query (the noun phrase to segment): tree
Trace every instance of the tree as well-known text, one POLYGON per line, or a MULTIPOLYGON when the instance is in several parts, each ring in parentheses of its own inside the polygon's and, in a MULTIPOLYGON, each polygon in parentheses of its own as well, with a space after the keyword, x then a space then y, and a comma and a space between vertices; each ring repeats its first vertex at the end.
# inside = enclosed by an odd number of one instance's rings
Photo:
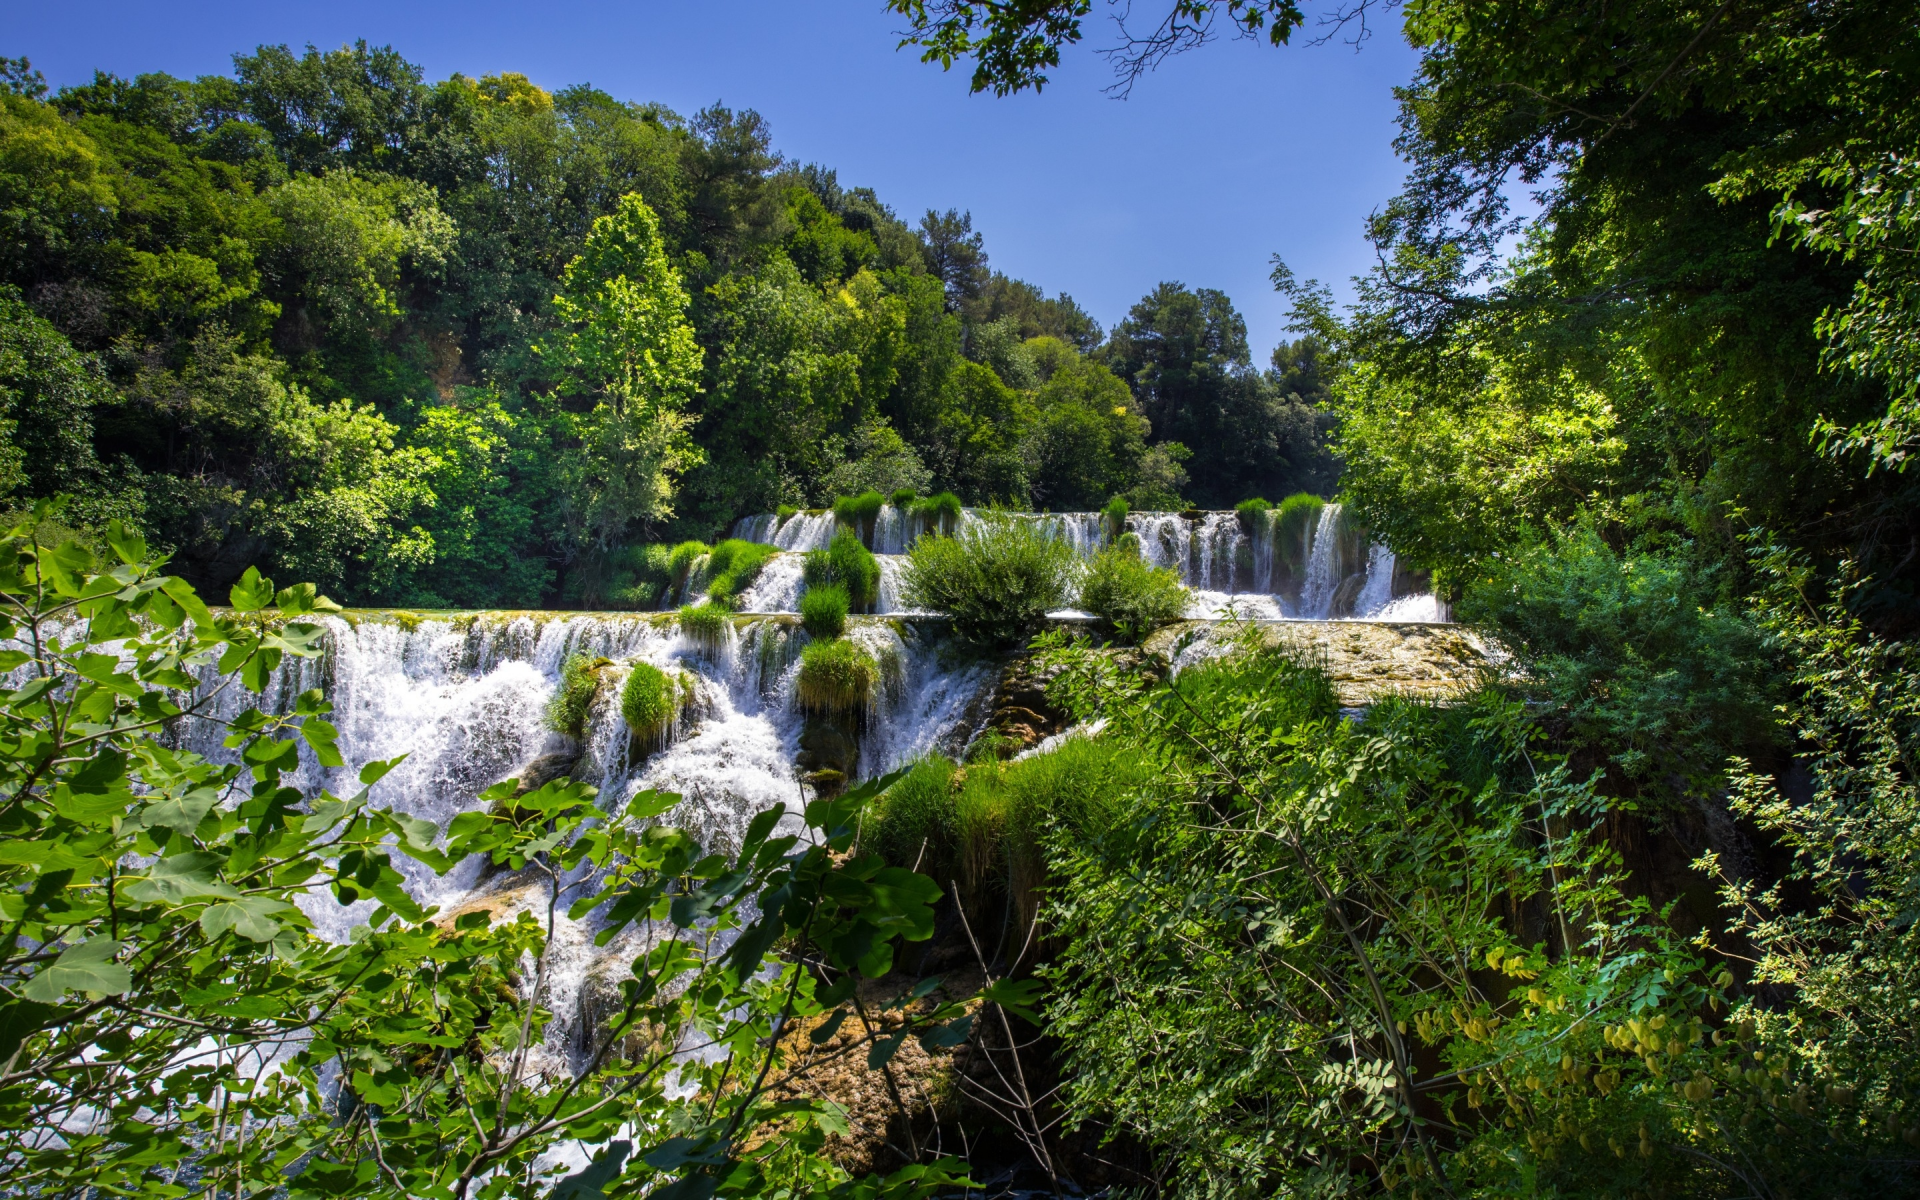
POLYGON ((596 220, 580 255, 568 264, 553 302, 557 318, 573 327, 557 345, 556 359, 566 372, 561 385, 565 393, 590 397, 594 407, 579 420, 580 519, 584 530, 603 550, 620 540, 632 524, 659 522, 671 516, 675 482, 680 474, 701 460, 689 434, 693 419, 683 410, 697 390, 703 354, 686 319, 688 300, 677 271, 668 263, 655 214, 638 195, 623 196, 616 214, 596 220))
POLYGON ((988 280, 987 257, 983 247, 983 235, 973 230, 970 214, 950 209, 943 214, 929 208, 920 223, 920 236, 929 272, 941 280, 945 288, 948 311, 957 312, 980 295, 988 280))

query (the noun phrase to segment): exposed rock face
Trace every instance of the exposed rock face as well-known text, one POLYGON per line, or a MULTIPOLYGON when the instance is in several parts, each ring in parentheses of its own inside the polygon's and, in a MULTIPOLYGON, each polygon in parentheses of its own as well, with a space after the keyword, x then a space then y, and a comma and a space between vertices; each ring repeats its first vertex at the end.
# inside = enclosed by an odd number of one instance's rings
MULTIPOLYGON (((1342 704, 1361 708, 1391 694, 1441 700, 1468 691, 1489 664, 1488 650, 1469 630, 1450 624, 1349 621, 1290 621, 1261 624, 1253 627, 1266 644, 1289 646, 1326 668, 1342 704)), ((1147 640, 1144 650, 1179 663, 1193 663, 1219 651, 1236 628, 1226 622, 1183 622, 1158 631, 1147 640)))
POLYGON ((1011 756, 1065 729, 1069 720, 1068 714, 1050 703, 1046 694, 1051 675, 1037 669, 1031 657, 1021 656, 1007 663, 992 696, 985 728, 995 736, 1004 755, 1011 756))
POLYGON ((537 789, 554 780, 570 776, 582 756, 581 750, 574 749, 539 756, 515 772, 510 778, 517 783, 516 796, 526 794, 537 789))
POLYGON ((859 724, 856 713, 810 713, 805 717, 800 738, 800 750, 795 760, 804 781, 823 797, 836 795, 845 789, 847 781, 853 777, 859 761, 859 724))

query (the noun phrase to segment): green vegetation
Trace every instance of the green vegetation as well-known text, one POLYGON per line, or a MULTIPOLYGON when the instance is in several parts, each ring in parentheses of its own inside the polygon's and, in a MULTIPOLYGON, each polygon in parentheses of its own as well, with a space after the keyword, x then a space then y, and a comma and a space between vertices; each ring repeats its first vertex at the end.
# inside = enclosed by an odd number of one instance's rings
POLYGON ((550 729, 577 739, 584 737, 587 722, 603 681, 603 670, 611 664, 607 658, 571 653, 563 663, 558 687, 548 703, 545 714, 545 722, 550 729))
POLYGON ((842 496, 835 499, 832 509, 837 522, 859 534, 870 533, 873 522, 886 502, 886 497, 876 490, 869 490, 855 496, 842 496))
POLYGON ((666 742, 686 701, 685 686, 679 672, 669 673, 648 663, 636 661, 631 664, 620 694, 620 710, 633 740, 641 746, 656 747, 666 742))
POLYGON ((695 645, 710 652, 718 650, 726 645, 731 632, 733 615, 725 606, 706 601, 696 605, 687 605, 680 608, 678 615, 678 624, 682 635, 695 645))
POLYGON ((1114 497, 1101 509, 1102 529, 1109 541, 1117 541, 1127 533, 1127 520, 1130 510, 1130 506, 1124 497, 1114 497))
POLYGON ((906 512, 917 498, 917 494, 913 489, 905 488, 893 491, 886 502, 901 512, 906 512))
POLYGON ((828 583, 808 587, 800 599, 800 612, 804 629, 812 638, 828 640, 840 637, 845 630, 850 604, 846 589, 838 584, 828 583))
POLYGON ((951 532, 958 526, 964 506, 958 496, 951 492, 943 492, 936 495, 914 500, 908 508, 909 517, 921 523, 927 532, 951 532))
POLYGON ((877 601, 880 570, 878 562, 854 532, 842 528, 834 536, 827 549, 808 552, 803 568, 803 580, 809 589, 817 586, 834 585, 843 588, 854 611, 870 611, 877 601))
POLYGON ((850 640, 840 639, 811 642, 803 649, 795 693, 798 704, 804 710, 823 713, 863 713, 873 704, 875 689, 881 681, 881 667, 873 656, 850 640))
MULTIPOLYGON (((0 495, 13 508, 68 493, 67 521, 88 538, 117 516, 139 528, 190 577, 226 587, 254 555, 351 603, 403 607, 650 607, 666 592, 633 557, 639 546, 717 539, 743 514, 831 505, 837 496, 949 493, 967 502, 1078 509, 1116 494, 1177 496, 1216 448, 1179 443, 1133 358, 1106 358, 1101 329, 1070 300, 996 273, 963 212, 903 219, 872 192, 780 156, 760 115, 716 106, 688 115, 580 85, 549 93, 516 73, 431 80, 392 49, 356 45, 330 51, 262 47, 235 56, 232 76, 106 75, 49 96, 30 66, 14 64, 0 102, 0 210, 12 214, 0 277, 0 495)), ((1234 403, 1294 413, 1274 379, 1229 361, 1234 403)), ((1263 459, 1298 487, 1326 456, 1323 439, 1263 459)), ((1158 364, 1159 378, 1212 371, 1216 356, 1166 326, 1185 359, 1158 364)), ((1223 297, 1208 311, 1234 325, 1223 297)))
POLYGON ((1303 571, 1307 562, 1312 540, 1326 503, 1321 497, 1308 493, 1297 493, 1286 498, 1274 509, 1272 517, 1276 556, 1289 570, 1297 573, 1303 571))
POLYGON ((782 551, 773 546, 729 538, 715 546, 708 557, 705 569, 708 593, 711 603, 731 607, 737 595, 751 586, 767 563, 782 551))
POLYGON ((909 608, 940 613, 952 618, 954 629, 963 639, 986 645, 1005 645, 1031 634, 1048 611, 1062 607, 1070 595, 1076 560, 1071 548, 1046 536, 1034 523, 1001 513, 986 513, 951 536, 925 536, 910 548, 901 581, 902 599, 909 608))
POLYGON ((1169 568, 1156 568, 1145 562, 1139 551, 1137 538, 1130 535, 1096 553, 1080 581, 1076 606, 1103 619, 1124 642, 1138 643, 1158 627, 1184 617, 1191 592, 1181 583, 1177 572, 1169 568))
POLYGON ((1266 519, 1266 515, 1276 507, 1262 498, 1254 498, 1241 501, 1234 506, 1243 527, 1249 530, 1255 529, 1266 519))
MULTIPOLYGON (((110 565, 73 541, 48 548, 43 510, 0 542, 0 595, 11 666, 49 684, 0 696, 0 772, 9 801, 0 886, 12 935, 0 948, 8 1068, 0 1095, 9 1113, 88 1114, 84 1154, 40 1119, 0 1123, 9 1188, 42 1195, 210 1193, 216 1167, 222 1194, 350 1195, 378 1200, 490 1193, 493 1180, 539 1178, 530 1195, 554 1190, 541 1165, 585 1137, 639 1129, 641 1154, 598 1151, 597 1167, 638 1189, 701 1192, 710 1180, 666 1133, 711 1145, 745 1137, 758 1149, 731 1153, 730 1195, 789 1195, 793 1179, 811 1179, 820 1193, 912 1200, 953 1193, 962 1178, 946 1164, 852 1181, 824 1152, 840 1111, 771 1091, 792 1058, 771 1029, 850 1016, 853 987, 890 971, 897 947, 931 937, 938 886, 853 848, 869 786, 807 811, 804 837, 770 841, 780 810, 754 817, 733 856, 709 856, 692 833, 660 823, 681 797, 647 790, 609 810, 586 784, 561 779, 520 795, 514 780, 489 789, 444 828, 385 804, 399 759, 358 764, 353 798, 297 790, 295 769, 307 755, 330 769, 347 766, 318 689, 230 724, 213 698, 234 691, 266 702, 281 662, 324 653, 313 586, 280 588, 248 569, 217 616, 181 578, 159 575, 139 537, 119 522, 105 526, 110 565), (740 932, 725 954, 645 953, 629 964, 633 1002, 605 1013, 595 1034, 622 1051, 554 1075, 518 1052, 554 1015, 520 981, 552 976, 563 950, 545 921, 423 909, 406 890, 408 868, 440 877, 464 865, 514 873, 542 913, 572 903, 574 871, 596 878, 607 938, 648 927, 681 948, 716 922, 740 932), (306 913, 371 900, 351 941, 323 938, 306 913), (232 740, 231 764, 177 752, 181 730, 232 740), (314 1081, 344 1067, 357 1106, 320 1104, 314 1081), (807 969, 767 953, 784 938, 813 939, 807 969), (221 663, 218 687, 197 693, 182 661, 221 663), (697 1036, 715 1046, 714 1058, 685 1061, 675 1050, 697 1036), (182 1060, 217 1030, 221 1054, 182 1060), (748 897, 780 896, 762 912, 748 897)), ((892 1035, 962 1040, 971 997, 903 1014, 892 1035)), ((877 1032, 854 1045, 862 1058, 884 1046, 877 1032)))

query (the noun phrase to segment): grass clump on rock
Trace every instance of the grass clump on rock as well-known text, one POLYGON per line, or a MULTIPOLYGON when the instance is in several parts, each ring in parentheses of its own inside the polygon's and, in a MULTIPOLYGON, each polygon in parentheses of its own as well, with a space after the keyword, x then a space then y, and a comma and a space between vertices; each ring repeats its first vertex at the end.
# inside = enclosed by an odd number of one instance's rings
POLYGON ((880 666, 872 655, 847 639, 812 642, 802 652, 800 670, 796 685, 796 697, 801 708, 806 711, 837 714, 864 712, 869 706, 880 677, 880 666))
POLYGON ((728 539, 714 546, 707 559, 708 595, 710 602, 731 606, 735 597, 753 583, 767 563, 781 552, 777 547, 738 539, 728 539))
POLYGON ((1173 569, 1154 567, 1143 560, 1135 537, 1128 535, 1096 554, 1079 586, 1078 607, 1105 620, 1122 640, 1136 644, 1160 626, 1183 617, 1191 596, 1173 569))
POLYGON ((611 664, 609 659, 572 653, 562 664, 559 687, 548 702, 544 716, 548 728, 577 739, 584 736, 586 724, 599 689, 604 668, 611 664))
POLYGON ((886 497, 876 490, 869 490, 856 496, 845 496, 837 498, 833 505, 834 516, 841 525, 869 532, 881 509, 886 503, 886 497))
POLYGON ((902 596, 909 607, 945 614, 953 620, 955 632, 967 640, 987 646, 1016 641, 1034 630, 1049 611, 1064 606, 1071 592, 1076 558, 1070 546, 1049 537, 1036 523, 993 512, 959 530, 954 536, 928 536, 917 541, 909 551, 902 579, 902 596))
POLYGON ((803 579, 809 589, 826 585, 838 585, 845 590, 851 611, 870 611, 877 601, 880 570, 877 560, 856 535, 844 528, 835 534, 827 549, 808 552, 803 569, 803 579))
POLYGON ((838 584, 829 583, 807 589, 800 599, 800 611, 803 627, 810 636, 822 640, 838 638, 844 632, 849 611, 849 599, 846 589, 838 584))
POLYGON ((701 604, 683 606, 679 611, 679 623, 682 635, 704 649, 716 650, 725 644, 729 633, 732 614, 726 607, 708 601, 701 604))
POLYGON ((1129 502, 1123 497, 1113 497, 1101 511, 1101 524, 1103 533, 1111 541, 1117 541, 1127 533, 1127 520, 1130 510, 1129 502))
POLYGON ((923 523, 927 531, 951 531, 957 524, 961 516, 963 507, 959 498, 952 492, 943 492, 935 495, 914 500, 907 508, 908 516, 923 523))
POLYGON ((679 676, 645 662, 633 662, 619 698, 621 711, 634 741, 644 746, 658 747, 666 741, 685 703, 685 689, 679 676))

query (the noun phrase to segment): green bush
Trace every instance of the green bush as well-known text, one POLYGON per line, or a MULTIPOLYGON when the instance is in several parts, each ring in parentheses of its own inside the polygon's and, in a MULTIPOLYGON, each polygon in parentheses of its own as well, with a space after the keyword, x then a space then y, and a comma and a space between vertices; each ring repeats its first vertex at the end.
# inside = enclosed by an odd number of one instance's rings
POLYGON ((1077 606, 1104 619, 1125 642, 1137 643, 1158 627, 1184 617, 1191 596, 1173 569, 1154 567, 1144 561, 1139 552, 1137 539, 1130 535, 1095 555, 1080 582, 1077 606))
POLYGON ((963 506, 959 498, 952 492, 942 492, 930 497, 925 497, 913 501, 908 510, 908 516, 921 523, 928 532, 939 530, 949 532, 957 526, 962 514, 963 506))
POLYGON ((803 569, 803 580, 809 588, 836 583, 846 591, 850 607, 854 611, 870 611, 877 601, 880 569, 875 557, 852 531, 841 529, 835 535, 827 549, 808 552, 803 569))
POLYGON ((1459 620, 1482 627, 1515 656, 1529 689, 1556 706, 1571 744, 1610 761, 1618 781, 1663 790, 1666 780, 1686 779, 1705 787, 1717 786, 1728 756, 1776 741, 1769 667, 1760 636, 1737 600, 1717 594, 1715 571, 1695 565, 1682 550, 1651 548, 1617 552, 1592 528, 1582 525, 1555 532, 1539 543, 1482 564, 1482 577, 1469 583, 1455 610, 1459 620))
POLYGON ((777 529, 789 519, 803 511, 800 507, 782 504, 776 510, 776 523, 775 528, 777 529))
POLYGON ((845 587, 830 583, 808 588, 800 599, 800 612, 803 626, 808 634, 816 639, 827 640, 840 637, 844 631, 849 610, 849 600, 845 587))
POLYGON ((701 561, 710 553, 710 549, 705 543, 697 541, 686 541, 677 545, 670 551, 668 563, 671 587, 684 596, 700 567, 701 561))
POLYGON ((912 488, 904 488, 893 491, 888 498, 888 503, 897 510, 905 514, 917 498, 917 494, 912 488))
POLYGON ((945 886, 952 875, 953 854, 956 843, 955 779, 957 764, 937 753, 915 763, 906 774, 883 793, 869 810, 861 840, 864 848, 881 855, 891 864, 912 869, 915 862, 921 863, 920 870, 945 886))
POLYGON ((1320 496, 1302 492, 1288 496, 1273 511, 1273 533, 1278 560, 1291 572, 1297 573, 1303 570, 1308 558, 1311 538, 1326 503, 1320 496))
POLYGON ((796 685, 796 699, 803 710, 826 713, 864 712, 872 703, 875 688, 880 680, 880 666, 871 654, 846 639, 811 642, 802 652, 801 666, 796 685))
POLYGON ((726 644, 731 627, 732 614, 728 609, 708 601, 697 605, 685 605, 679 611, 679 625, 683 636, 702 648, 711 651, 717 650, 726 644))
POLYGON ((642 745, 657 746, 664 743, 683 707, 685 698, 683 684, 677 673, 671 674, 648 663, 636 661, 632 664, 620 696, 621 712, 633 739, 642 745))
POLYGON ((911 607, 947 614, 961 637, 980 644, 1004 644, 1019 639, 1035 629, 1048 611, 1064 606, 1070 593, 1077 560, 1070 546, 1050 538, 1034 523, 995 512, 965 526, 954 536, 928 536, 917 541, 909 551, 902 579, 903 600, 911 607))
POLYGON ((777 547, 738 539, 721 541, 710 553, 706 567, 708 597, 712 602, 731 607, 736 596, 750 586, 767 563, 781 552, 777 547))
POLYGON ((611 663, 607 658, 572 654, 563 662, 559 686, 548 702, 544 716, 546 725, 551 729, 577 739, 584 736, 586 723, 602 680, 602 671, 611 663))
POLYGON ((845 496, 837 498, 833 505, 834 516, 841 525, 863 531, 870 530, 874 520, 886 502, 886 497, 876 490, 868 490, 856 496, 845 496))
POLYGON ((1101 511, 1101 523, 1104 534, 1111 541, 1116 541, 1127 533, 1127 520, 1130 510, 1129 502, 1123 497, 1113 497, 1101 511))
POLYGON ((1276 507, 1262 498, 1254 498, 1241 501, 1234 506, 1243 529, 1252 532, 1258 530, 1265 519, 1265 515, 1276 507))

